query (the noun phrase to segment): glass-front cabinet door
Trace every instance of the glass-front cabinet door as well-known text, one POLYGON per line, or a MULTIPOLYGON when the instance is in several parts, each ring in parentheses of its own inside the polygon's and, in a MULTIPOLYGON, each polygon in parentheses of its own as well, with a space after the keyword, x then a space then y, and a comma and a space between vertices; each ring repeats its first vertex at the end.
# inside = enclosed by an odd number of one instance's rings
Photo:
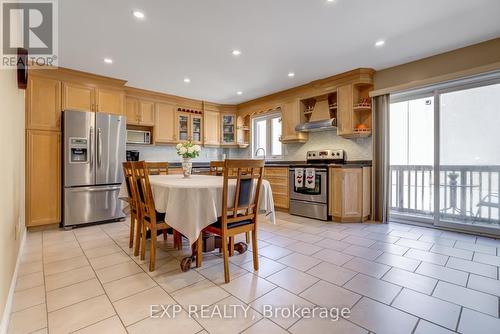
POLYGON ((227 115, 222 115, 222 145, 235 145, 236 143, 236 116, 231 114, 225 114, 227 115))
POLYGON ((202 116, 200 115, 191 115, 191 139, 193 143, 200 144, 202 143, 202 116))
POLYGON ((189 140, 189 121, 190 115, 186 113, 177 113, 177 137, 179 141, 185 141, 189 140))

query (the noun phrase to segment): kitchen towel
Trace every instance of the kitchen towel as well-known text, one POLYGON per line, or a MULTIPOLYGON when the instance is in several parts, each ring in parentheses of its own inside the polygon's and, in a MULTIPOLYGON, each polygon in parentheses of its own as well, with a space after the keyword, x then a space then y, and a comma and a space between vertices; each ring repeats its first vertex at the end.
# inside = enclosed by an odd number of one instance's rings
POLYGON ((295 188, 301 188, 303 187, 304 169, 302 168, 295 168, 295 173, 294 171, 295 178, 295 182, 294 180, 295 186, 295 188))
POLYGON ((305 187, 307 188, 314 189, 315 187, 315 169, 313 168, 306 168, 305 171, 305 187))

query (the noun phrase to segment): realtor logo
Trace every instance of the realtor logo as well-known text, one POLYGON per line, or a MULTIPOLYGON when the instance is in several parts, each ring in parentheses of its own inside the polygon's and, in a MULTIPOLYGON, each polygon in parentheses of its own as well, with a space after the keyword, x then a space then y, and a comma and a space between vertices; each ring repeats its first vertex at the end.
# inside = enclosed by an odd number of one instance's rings
POLYGON ((57 27, 57 0, 38 1, 2 1, 2 11, 1 15, 2 19, 2 31, 1 35, 2 39, 2 67, 16 67, 19 60, 17 56, 18 48, 26 49, 28 53, 28 57, 27 61, 30 66, 57 66, 57 48, 58 44, 57 27))

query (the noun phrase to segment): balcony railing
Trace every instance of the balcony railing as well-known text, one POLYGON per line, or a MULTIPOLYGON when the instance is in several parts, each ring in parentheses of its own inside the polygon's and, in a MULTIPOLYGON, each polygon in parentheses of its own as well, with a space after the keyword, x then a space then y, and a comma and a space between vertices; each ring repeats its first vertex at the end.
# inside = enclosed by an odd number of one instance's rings
MULTIPOLYGON (((500 204, 498 195, 500 187, 500 166, 442 165, 440 169, 439 188, 440 196, 439 211, 441 220, 459 220, 471 222, 500 224, 499 217, 500 204)), ((407 214, 432 218, 434 213, 434 173, 433 166, 427 165, 391 165, 390 169, 391 181, 391 210, 395 213, 407 214)))

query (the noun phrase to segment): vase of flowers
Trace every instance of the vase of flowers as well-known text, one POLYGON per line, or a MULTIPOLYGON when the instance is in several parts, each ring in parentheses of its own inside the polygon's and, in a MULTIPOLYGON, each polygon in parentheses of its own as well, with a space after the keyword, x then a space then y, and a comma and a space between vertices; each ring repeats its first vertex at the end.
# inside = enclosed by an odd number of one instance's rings
POLYGON ((176 149, 178 155, 182 157, 183 160, 182 163, 183 174, 184 178, 190 178, 192 171, 192 164, 191 159, 198 157, 201 151, 201 147, 199 145, 195 145, 190 141, 185 142, 177 144, 176 149))

